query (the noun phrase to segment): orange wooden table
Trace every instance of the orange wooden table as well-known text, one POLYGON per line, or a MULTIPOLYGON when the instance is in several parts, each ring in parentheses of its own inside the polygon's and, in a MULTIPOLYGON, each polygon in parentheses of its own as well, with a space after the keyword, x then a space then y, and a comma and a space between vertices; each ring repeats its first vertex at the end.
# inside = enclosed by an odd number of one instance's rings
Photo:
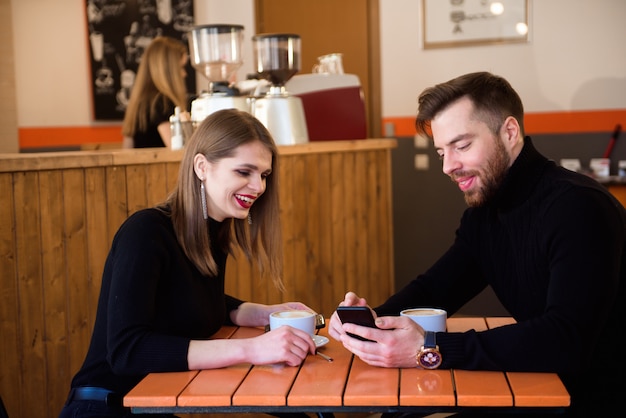
MULTIPOLYGON (((124 397, 124 405, 132 408, 133 413, 290 412, 385 412, 410 411, 427 413, 487 409, 494 411, 538 410, 560 412, 569 405, 570 397, 558 376, 551 373, 523 373, 453 370, 389 369, 369 366, 346 350, 341 344, 331 338, 329 343, 318 350, 334 359, 331 363, 319 356, 309 356, 300 367, 277 365, 255 366, 245 364, 219 369, 170 373, 151 373, 124 397)), ((448 318, 448 330, 452 332, 474 329, 478 331, 512 323, 511 318, 448 318)), ((224 327, 215 338, 246 338, 262 333, 263 329, 251 328, 224 327)))

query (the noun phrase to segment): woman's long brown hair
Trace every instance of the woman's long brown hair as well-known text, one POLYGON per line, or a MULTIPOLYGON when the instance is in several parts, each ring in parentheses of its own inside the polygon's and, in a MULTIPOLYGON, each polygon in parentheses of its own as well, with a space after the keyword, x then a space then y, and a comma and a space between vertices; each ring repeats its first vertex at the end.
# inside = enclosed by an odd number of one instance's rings
POLYGON ((188 53, 187 47, 181 42, 172 38, 162 36, 154 38, 142 56, 123 121, 122 130, 123 135, 132 138, 137 130, 144 131, 166 105, 170 101, 183 110, 186 110, 187 93, 184 76, 181 71, 181 64, 184 58, 188 53))
POLYGON ((185 150, 180 167, 177 185, 165 203, 170 206, 174 226, 178 240, 187 256, 204 275, 214 276, 217 272, 217 267, 210 250, 212 239, 219 239, 221 247, 232 254, 232 245, 236 244, 243 252, 249 261, 255 261, 263 275, 268 274, 279 289, 283 290, 282 279, 283 253, 279 211, 278 184, 278 151, 270 134, 258 119, 248 113, 233 109, 217 111, 210 115, 201 123, 185 146, 185 150), (227 219, 222 222, 219 237, 209 237, 207 221, 203 219, 201 200, 201 182, 194 170, 194 157, 200 153, 210 162, 216 162, 224 158, 232 156, 239 146, 254 141, 259 141, 271 152, 272 158, 271 172, 266 179, 266 190, 255 202, 250 211, 253 222, 249 225, 246 219, 227 219))

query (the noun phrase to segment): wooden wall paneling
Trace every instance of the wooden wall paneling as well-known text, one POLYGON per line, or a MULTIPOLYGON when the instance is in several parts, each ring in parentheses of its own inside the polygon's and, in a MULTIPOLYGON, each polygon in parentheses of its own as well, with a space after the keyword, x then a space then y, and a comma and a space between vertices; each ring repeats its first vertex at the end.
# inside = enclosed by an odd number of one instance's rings
POLYGON ((127 198, 127 184, 126 169, 122 166, 105 167, 106 175, 106 191, 107 213, 107 231, 109 245, 113 240, 114 236, 120 226, 128 216, 129 212, 127 198))
POLYGON ((367 270, 367 275, 373 279, 368 281, 367 298, 370 299, 377 297, 379 292, 379 285, 377 282, 381 280, 380 268, 380 261, 382 257, 380 253, 380 232, 377 226, 380 221, 377 198, 377 193, 379 178, 376 162, 376 153, 372 152, 367 152, 364 156, 364 167, 359 175, 363 177, 365 183, 363 193, 366 197, 364 203, 364 223, 359 233, 360 238, 363 242, 362 249, 367 256, 367 263, 363 265, 367 270))
POLYGON ((3 190, 0 207, 0 271, 2 275, 0 279, 0 333, 2 341, 0 345, 0 393, 6 408, 11 416, 21 416, 20 390, 23 383, 20 367, 21 358, 20 353, 20 339, 18 295, 17 275, 18 277, 17 252, 15 238, 15 208, 16 204, 13 191, 13 173, 0 173, 0 190, 3 190))
POLYGON ((362 278, 357 277, 357 265, 359 261, 357 251, 356 233, 357 229, 357 209, 355 193, 358 180, 355 175, 355 154, 351 152, 343 154, 344 160, 340 177, 343 184, 343 192, 339 203, 339 207, 343 207, 344 217, 345 233, 338 244, 344 246, 345 262, 345 291, 351 290, 365 296, 361 290, 362 286, 362 278))
POLYGON ((70 362, 72 373, 76 371, 81 365, 89 344, 93 323, 89 321, 92 317, 91 311, 92 301, 88 300, 89 291, 84 287, 88 276, 87 257, 87 235, 85 187, 84 169, 69 169, 64 171, 63 176, 64 189, 62 194, 59 198, 59 203, 64 207, 63 216, 64 233, 63 240, 65 244, 66 256, 65 261, 68 287, 69 331, 69 342, 72 352, 70 362))
POLYGON ((167 198, 168 192, 166 172, 164 163, 145 165, 146 179, 146 191, 147 207, 152 207, 162 202, 167 198))
POLYGON ((368 258, 376 258, 376 254, 367 254, 368 237, 370 225, 368 218, 368 208, 370 205, 370 198, 367 192, 367 173, 368 153, 354 153, 355 159, 353 178, 354 180, 353 189, 349 194, 354 202, 355 223, 354 238, 355 264, 355 272, 353 280, 359 284, 361 291, 364 296, 371 294, 370 287, 368 281, 362 279, 370 274, 368 267, 368 258))
POLYGON ((330 212, 328 218, 332 226, 330 239, 328 243, 332 249, 331 271, 333 272, 332 282, 333 286, 333 301, 342 301, 347 289, 346 272, 346 251, 344 239, 346 232, 346 208, 344 204, 345 191, 344 186, 344 180, 342 177, 342 172, 344 165, 344 153, 332 153, 330 157, 331 186, 330 190, 331 204, 330 212))
MULTIPOLYGON (((285 289, 283 296, 287 301, 295 300, 296 294, 295 287, 297 268, 294 256, 296 234, 294 218, 295 214, 294 210, 295 200, 304 198, 301 189, 297 191, 297 183, 294 178, 295 160, 295 156, 288 156, 280 159, 280 182, 279 186, 280 200, 280 213, 282 230, 284 257, 283 278, 285 289)), ((268 283, 268 300, 275 300, 272 296, 271 283, 268 283)))
POLYGON ((306 197, 305 204, 301 209, 305 220, 302 224, 305 244, 302 249, 303 267, 299 273, 298 279, 302 286, 300 290, 309 299, 310 307, 320 313, 324 313, 323 306, 324 297, 323 290, 323 279, 320 275, 320 232, 322 221, 320 217, 320 207, 323 203, 320 193, 319 154, 304 155, 302 159, 304 168, 303 177, 304 184, 299 185, 306 197))
POLYGON ((178 176, 179 172, 179 168, 180 164, 178 162, 172 163, 174 162, 166 163, 165 169, 166 181, 166 186, 167 194, 171 193, 174 189, 177 183, 178 176))
POLYGON ((394 272, 393 225, 392 195, 391 152, 377 154, 378 178, 378 184, 376 200, 379 206, 379 210, 380 218, 375 226, 379 231, 379 248, 377 252, 380 256, 382 265, 380 275, 375 277, 371 277, 372 282, 381 284, 378 294, 380 299, 375 302, 378 304, 384 302, 395 290, 394 272))
POLYGON ((85 205, 86 213, 85 217, 87 232, 87 257, 89 261, 85 287, 86 285, 86 297, 90 304, 89 317, 90 324, 95 324, 95 319, 100 288, 105 261, 111 244, 107 233, 108 229, 106 193, 106 172, 104 168, 98 167, 96 168, 86 168, 85 173, 85 205))
POLYGON ((140 165, 130 165, 126 167, 126 175, 129 180, 127 183, 127 193, 126 200, 127 198, 128 216, 139 210, 147 207, 148 205, 147 178, 146 167, 142 164, 140 165))
POLYGON ((317 177, 317 189, 311 189, 311 198, 316 201, 315 210, 310 215, 314 220, 308 224, 311 231, 311 237, 314 237, 311 250, 317 258, 317 266, 311 273, 319 283, 320 291, 320 300, 319 309, 326 317, 330 316, 341 299, 336 299, 334 279, 334 275, 331 268, 332 264, 333 250, 331 243, 332 235, 331 211, 332 205, 330 159, 328 155, 316 154, 309 157, 314 163, 316 170, 312 172, 311 177, 317 177))
MULTIPOLYGON (((309 299, 311 304, 317 297, 317 293, 315 290, 315 281, 311 273, 307 258, 307 243, 308 239, 306 222, 310 217, 308 214, 308 210, 314 203, 310 193, 309 184, 309 178, 304 154, 296 157, 292 157, 293 161, 291 171, 288 175, 292 181, 292 188, 290 198, 293 210, 291 216, 293 220, 292 227, 293 235, 291 245, 293 268, 291 280, 293 291, 293 300, 301 301, 309 299)), ((314 310, 320 308, 311 306, 314 310)))
POLYGON ((16 173, 14 185, 15 200, 19 203, 19 209, 15 213, 15 235, 17 239, 18 297, 18 307, 19 347, 21 355, 19 362, 19 370, 18 374, 22 380, 19 396, 19 402, 23 405, 28 405, 29 411, 27 416, 35 417, 47 417, 47 407, 45 402, 33 402, 33 399, 46 399, 46 367, 43 334, 45 328, 41 260, 41 245, 40 236, 41 226, 39 192, 39 172, 27 172, 25 173, 16 173))
MULTIPOLYGON (((56 375, 62 383, 69 383, 71 370, 69 350, 67 336, 67 302, 66 297, 68 293, 66 277, 66 251, 64 235, 63 175, 62 171, 55 170, 39 175, 40 185, 39 192, 41 204, 41 245, 42 251, 41 258, 45 327, 43 331, 43 338, 46 361, 46 368, 43 372, 44 376, 56 375)), ((58 404, 64 401, 63 395, 54 387, 48 384, 44 387, 47 393, 46 399, 53 404, 58 404)))

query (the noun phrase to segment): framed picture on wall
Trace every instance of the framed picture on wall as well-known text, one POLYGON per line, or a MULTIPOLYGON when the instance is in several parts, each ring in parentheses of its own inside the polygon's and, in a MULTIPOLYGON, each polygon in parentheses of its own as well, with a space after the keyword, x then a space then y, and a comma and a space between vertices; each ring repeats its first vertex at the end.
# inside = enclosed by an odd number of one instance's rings
POLYGON ((424 49, 511 43, 527 42, 529 34, 528 9, 528 0, 422 0, 422 15, 423 45, 424 49))

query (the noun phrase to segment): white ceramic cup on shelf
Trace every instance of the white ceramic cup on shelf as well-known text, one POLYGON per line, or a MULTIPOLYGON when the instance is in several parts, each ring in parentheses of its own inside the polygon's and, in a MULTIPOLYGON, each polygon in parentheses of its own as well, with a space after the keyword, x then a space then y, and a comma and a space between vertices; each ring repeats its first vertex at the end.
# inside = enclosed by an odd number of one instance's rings
POLYGON ((280 311, 274 312, 269 316, 270 330, 274 330, 282 326, 287 325, 297 329, 299 329, 311 335, 315 334, 316 324, 316 313, 302 310, 288 310, 286 311, 280 311))
POLYGON ((445 310, 433 308, 413 308, 404 310, 401 313, 402 316, 407 316, 422 327, 425 331, 442 332, 446 331, 447 312, 445 310))

